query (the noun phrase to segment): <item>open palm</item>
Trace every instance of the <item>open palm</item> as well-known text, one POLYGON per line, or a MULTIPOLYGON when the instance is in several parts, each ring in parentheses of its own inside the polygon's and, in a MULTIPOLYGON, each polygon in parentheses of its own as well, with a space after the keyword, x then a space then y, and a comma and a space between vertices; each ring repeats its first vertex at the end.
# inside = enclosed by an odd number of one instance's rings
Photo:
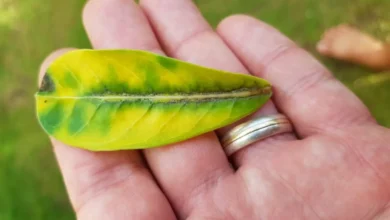
MULTIPOLYGON (((140 0, 140 7, 132 0, 90 0, 84 10, 84 24, 95 49, 122 48, 147 50, 206 66, 235 72, 248 73, 267 79, 273 84, 275 94, 272 101, 251 117, 281 112, 290 118, 295 128, 295 133, 279 135, 253 144, 236 153, 228 160, 216 136, 225 133, 224 129, 169 146, 141 151, 93 152, 67 146, 54 140, 53 144, 65 181, 71 201, 79 219, 165 219, 317 219, 345 220, 368 219, 390 219, 390 131, 376 124, 366 108, 354 95, 331 75, 320 63, 273 28, 251 17, 240 15, 230 17, 221 22, 216 32, 210 27, 190 0, 140 0)), ((53 53, 42 65, 41 77, 49 63, 64 50, 53 53)))

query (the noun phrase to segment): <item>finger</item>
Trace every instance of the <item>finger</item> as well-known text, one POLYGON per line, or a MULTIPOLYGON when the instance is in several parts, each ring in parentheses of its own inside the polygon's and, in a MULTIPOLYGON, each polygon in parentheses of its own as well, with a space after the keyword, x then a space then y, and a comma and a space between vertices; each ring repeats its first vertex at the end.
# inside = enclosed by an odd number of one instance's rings
POLYGON ((298 134, 304 137, 312 134, 326 132, 332 132, 338 128, 343 128, 346 126, 373 123, 374 121, 367 109, 357 97, 331 75, 322 65, 306 52, 273 28, 253 18, 246 16, 233 16, 224 20, 218 27, 218 32, 251 72, 260 77, 268 79, 274 87, 274 100, 277 106, 281 111, 289 116, 293 123, 298 134))
MULTIPOLYGON (((216 180, 233 172, 223 152, 218 145, 218 141, 213 133, 211 133, 176 144, 161 148, 152 149, 144 151, 149 166, 164 192, 168 197, 176 210, 183 201, 191 197, 191 191, 206 182, 216 180)), ((94 45, 109 47, 106 43, 99 41, 111 42, 115 42, 115 46, 125 48, 136 48, 146 50, 154 50, 162 53, 159 48, 157 41, 150 26, 141 9, 132 1, 110 1, 96 1, 95 5, 101 2, 99 6, 90 7, 84 16, 85 24, 94 45), (96 14, 103 15, 101 19, 96 18, 96 14), (117 5, 121 5, 112 12, 117 5), (104 41, 102 38, 102 33, 104 36, 104 41)))
MULTIPOLYGON (((92 152, 81 149, 71 147, 52 139, 55 153, 60 166, 69 195, 70 199, 79 219, 134 219, 142 216, 142 218, 158 218, 165 215, 167 219, 174 219, 174 215, 169 204, 160 190, 153 180, 138 152, 92 152)), ((40 70, 39 79, 41 81, 50 63, 57 57, 73 49, 62 49, 51 54, 43 63, 40 70)))
MULTIPOLYGON (((107 218, 114 219, 131 218, 157 218, 163 216, 173 220, 174 215, 168 202, 145 167, 138 152, 118 152, 94 153, 78 149, 71 148, 55 142, 55 148, 60 165, 64 174, 64 178, 73 204, 81 219, 86 218, 98 219, 107 218), (132 210, 127 208, 132 206, 132 210)), ((98 1, 90 1, 86 7, 85 11, 88 12, 100 2, 98 1)), ((109 40, 104 44, 96 46, 109 46, 109 40)), ((115 14, 114 10, 110 16, 107 12, 107 18, 115 14)), ((116 4, 116 8, 120 8, 120 5, 116 4)), ((121 34, 119 30, 114 34, 121 34)))
POLYGON ((136 4, 130 0, 115 0, 111 1, 107 0, 93 0, 88 2, 84 10, 83 19, 84 25, 88 33, 89 38, 94 48, 103 49, 124 49, 122 48, 133 49, 147 50, 157 53, 162 53, 159 45, 155 38, 151 28, 142 12, 138 10, 136 4))
MULTIPOLYGON (((159 0, 142 0, 141 4, 148 15, 161 43, 171 56, 209 67, 248 74, 247 70, 235 55, 222 40, 212 29, 192 2, 188 0, 183 1, 175 0, 157 1, 159 0), (169 9, 170 13, 164 13, 169 9)), ((247 161, 255 161, 256 155, 252 150, 260 149, 271 143, 296 139, 293 134, 284 134, 270 138, 266 141, 259 142, 245 148, 234 154, 232 158, 235 165, 240 166, 247 161)), ((237 124, 254 117, 261 115, 273 114, 278 112, 271 101, 258 112, 233 124, 237 124)), ((218 130, 219 135, 223 135, 228 128, 218 130)))

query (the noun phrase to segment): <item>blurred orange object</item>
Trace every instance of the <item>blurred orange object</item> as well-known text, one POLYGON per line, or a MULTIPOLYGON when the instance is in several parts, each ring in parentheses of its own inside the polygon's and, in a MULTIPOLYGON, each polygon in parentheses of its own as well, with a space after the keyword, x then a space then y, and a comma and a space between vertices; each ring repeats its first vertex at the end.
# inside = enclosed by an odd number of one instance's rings
POLYGON ((378 71, 385 70, 390 70, 390 44, 387 44, 355 28, 345 24, 342 24, 326 31, 317 45, 317 51, 321 54, 325 56, 341 60, 358 64, 378 71))

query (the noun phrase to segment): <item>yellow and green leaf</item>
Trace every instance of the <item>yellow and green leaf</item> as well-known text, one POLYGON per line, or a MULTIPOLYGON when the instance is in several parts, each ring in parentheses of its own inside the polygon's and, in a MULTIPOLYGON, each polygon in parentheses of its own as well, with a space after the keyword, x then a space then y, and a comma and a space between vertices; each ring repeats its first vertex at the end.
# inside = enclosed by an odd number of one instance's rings
POLYGON ((230 124, 252 113, 263 105, 271 97, 271 87, 269 83, 262 79, 247 75, 221 71, 198 66, 144 51, 128 50, 77 50, 65 54, 52 63, 44 77, 39 91, 36 95, 36 102, 37 114, 40 124, 47 133, 63 143, 95 151, 105 151, 125 149, 141 149, 161 146, 185 140, 230 124))

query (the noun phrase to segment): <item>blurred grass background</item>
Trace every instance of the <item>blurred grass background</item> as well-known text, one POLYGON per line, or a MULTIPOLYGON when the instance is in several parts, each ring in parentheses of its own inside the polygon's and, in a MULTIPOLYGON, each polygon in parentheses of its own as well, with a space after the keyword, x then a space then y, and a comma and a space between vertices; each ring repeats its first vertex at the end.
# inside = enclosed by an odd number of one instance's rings
MULTIPOLYGON (((48 139, 39 127, 35 118, 33 95, 37 88, 37 74, 39 66, 44 57, 57 48, 68 47, 86 48, 90 46, 81 22, 81 13, 85 0, 0 0, 0 220, 27 219, 75 219, 72 211, 48 139)), ((214 27, 223 17, 236 13, 246 13, 270 23, 318 57, 338 78, 361 98, 382 125, 390 127, 390 72, 374 73, 356 66, 320 57, 315 51, 315 45, 325 29, 341 23, 350 23, 384 40, 390 36, 390 0, 384 0, 264 0, 195 0, 205 16, 214 27)))

